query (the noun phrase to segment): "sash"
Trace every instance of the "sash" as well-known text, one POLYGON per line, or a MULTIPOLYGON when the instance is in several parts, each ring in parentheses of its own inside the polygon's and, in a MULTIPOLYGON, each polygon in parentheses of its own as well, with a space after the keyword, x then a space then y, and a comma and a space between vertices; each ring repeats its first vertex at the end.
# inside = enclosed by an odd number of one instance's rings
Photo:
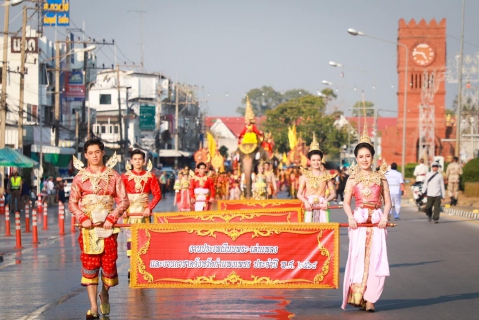
POLYGON ((207 208, 207 202, 206 204, 207 196, 209 193, 209 189, 205 188, 196 188, 194 189, 195 197, 195 211, 204 211, 205 208, 207 208))

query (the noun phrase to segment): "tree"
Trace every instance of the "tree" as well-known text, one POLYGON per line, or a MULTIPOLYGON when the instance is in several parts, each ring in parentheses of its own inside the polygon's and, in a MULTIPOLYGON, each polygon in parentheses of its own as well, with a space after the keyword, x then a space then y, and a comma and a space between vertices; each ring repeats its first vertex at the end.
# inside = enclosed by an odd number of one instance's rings
MULTIPOLYGON (((247 94, 249 98, 255 115, 260 116, 266 114, 266 111, 273 109, 278 105, 283 102, 303 96, 311 95, 311 93, 303 89, 297 89, 289 90, 282 94, 282 93, 275 90, 269 86, 264 86, 260 88, 251 89, 247 94)), ((242 105, 235 110, 240 114, 244 116, 246 101, 246 96, 242 100, 242 105)))
POLYGON ((353 116, 364 116, 364 112, 365 112, 367 117, 373 117, 374 115, 374 103, 369 101, 365 101, 363 106, 363 101, 358 101, 353 105, 352 112, 353 116))
POLYGON ((224 157, 227 158, 228 156, 228 149, 227 147, 223 145, 223 147, 222 145, 219 149, 219 153, 224 157))
POLYGON ((263 129, 272 133, 275 144, 280 153, 289 152, 289 143, 287 134, 288 132, 287 127, 296 124, 298 139, 301 135, 309 147, 312 139, 312 132, 314 131, 322 150, 327 154, 332 156, 339 154, 341 145, 347 143, 347 130, 333 127, 335 119, 333 115, 325 115, 325 98, 310 95, 290 100, 282 103, 272 110, 266 112, 267 119, 262 124, 263 129))

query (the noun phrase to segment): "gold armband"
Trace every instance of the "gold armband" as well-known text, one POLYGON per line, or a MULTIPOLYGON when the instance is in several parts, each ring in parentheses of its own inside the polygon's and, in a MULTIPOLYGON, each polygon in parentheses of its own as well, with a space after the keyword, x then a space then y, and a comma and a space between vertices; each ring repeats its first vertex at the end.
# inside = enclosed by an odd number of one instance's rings
POLYGON ((391 191, 390 190, 389 188, 384 188, 383 190, 387 192, 391 191))
POLYGON ((330 190, 334 190, 335 189, 334 186, 329 186, 328 189, 330 190))
POLYGON ((351 193, 352 191, 352 189, 345 189, 344 193, 351 193))

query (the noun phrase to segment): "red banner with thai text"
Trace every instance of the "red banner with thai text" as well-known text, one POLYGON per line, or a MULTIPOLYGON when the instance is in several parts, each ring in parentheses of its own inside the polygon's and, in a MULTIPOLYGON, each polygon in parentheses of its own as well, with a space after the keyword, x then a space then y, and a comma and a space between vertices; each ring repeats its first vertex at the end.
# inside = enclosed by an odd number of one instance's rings
POLYGON ((198 224, 183 223, 177 224, 166 223, 164 224, 136 224, 132 226, 131 287, 144 288, 290 288, 339 288, 339 223, 322 223, 220 223, 198 224))
POLYGON ((212 211, 194 212, 196 211, 188 212, 154 213, 155 223, 197 223, 220 222, 226 223, 241 222, 302 222, 302 212, 301 208, 279 208, 277 209, 264 209, 244 210, 212 211))

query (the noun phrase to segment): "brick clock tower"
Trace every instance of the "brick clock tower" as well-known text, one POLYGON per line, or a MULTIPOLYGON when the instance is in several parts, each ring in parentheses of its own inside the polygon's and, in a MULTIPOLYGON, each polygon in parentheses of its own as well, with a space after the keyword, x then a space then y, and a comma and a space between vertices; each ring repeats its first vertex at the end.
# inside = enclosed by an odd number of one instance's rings
MULTIPOLYGON (((428 100, 429 105, 434 105, 430 128, 434 128, 434 132, 428 129, 430 137, 434 136, 434 155, 441 155, 444 151, 440 140, 446 136, 445 99, 445 85, 442 74, 446 65, 446 19, 442 19, 438 24, 434 19, 428 23, 423 19, 418 23, 413 19, 408 23, 403 19, 399 19, 398 42, 408 46, 407 82, 406 139, 406 148, 405 163, 414 163, 421 157, 419 140, 421 127, 421 105, 424 101, 424 86, 432 86, 436 88, 433 98, 428 100), (435 70, 436 77, 431 76, 435 70)), ((405 75, 406 51, 403 46, 398 45, 397 49, 398 95, 398 119, 396 127, 388 127, 383 135, 382 151, 382 157, 389 163, 395 162, 401 166, 402 154, 404 101, 405 95, 404 88, 405 75)))

